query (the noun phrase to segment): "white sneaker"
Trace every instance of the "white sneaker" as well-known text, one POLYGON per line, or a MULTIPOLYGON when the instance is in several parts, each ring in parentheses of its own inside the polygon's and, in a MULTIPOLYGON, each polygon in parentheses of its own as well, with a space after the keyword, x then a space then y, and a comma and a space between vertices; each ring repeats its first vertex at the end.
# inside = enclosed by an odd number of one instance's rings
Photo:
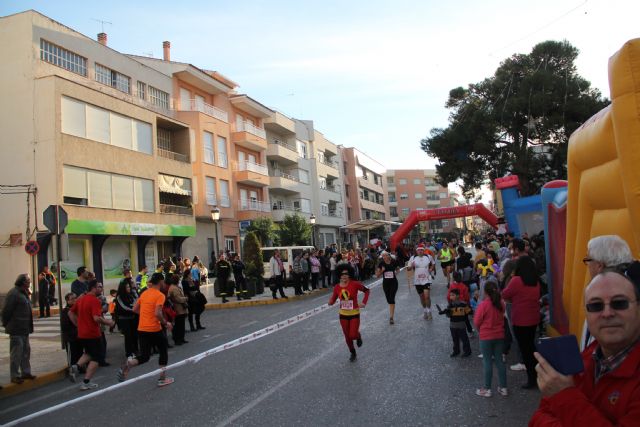
POLYGON ((428 320, 428 317, 429 315, 427 311, 424 311, 423 314, 423 318, 426 320, 428 320))
POLYGON ((521 363, 518 363, 510 366, 510 370, 515 371, 522 371, 526 370, 526 366, 525 365, 521 363))
POLYGON ((503 387, 498 387, 497 390, 500 395, 504 396, 508 396, 508 391, 506 387, 502 388, 503 387))
POLYGON ((80 390, 84 391, 87 390, 94 389, 98 387, 98 384, 90 381, 91 382, 85 383, 83 382, 80 387, 80 390))
POLYGON ((492 395, 492 393, 490 389, 481 388, 476 390, 476 395, 483 397, 490 398, 492 395))
POLYGON ((483 354, 481 353, 476 357, 481 358, 483 358, 483 354))

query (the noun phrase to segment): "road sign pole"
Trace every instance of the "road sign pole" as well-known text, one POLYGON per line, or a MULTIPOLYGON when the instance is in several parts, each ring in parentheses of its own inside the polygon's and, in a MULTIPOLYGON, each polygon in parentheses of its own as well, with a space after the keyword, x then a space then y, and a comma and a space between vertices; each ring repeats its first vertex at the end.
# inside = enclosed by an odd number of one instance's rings
POLYGON ((60 220, 59 211, 60 207, 56 204, 56 213, 55 217, 56 225, 56 268, 58 279, 57 278, 58 286, 58 304, 59 314, 60 330, 61 348, 65 351, 65 344, 63 336, 62 323, 62 314, 63 304, 62 287, 61 264, 61 252, 62 244, 61 246, 60 220))

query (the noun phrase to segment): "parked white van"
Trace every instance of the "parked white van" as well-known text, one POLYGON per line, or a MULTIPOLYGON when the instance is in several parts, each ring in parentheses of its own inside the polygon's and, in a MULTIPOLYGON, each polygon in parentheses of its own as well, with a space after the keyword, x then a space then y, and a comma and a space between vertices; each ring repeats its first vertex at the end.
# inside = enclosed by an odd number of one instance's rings
POLYGON ((289 277, 289 266, 293 264, 293 261, 297 255, 305 251, 311 251, 315 249, 313 246, 284 246, 280 247, 267 247, 261 248, 264 266, 264 278, 268 278, 272 277, 272 274, 270 266, 270 260, 276 250, 280 250, 281 259, 283 263, 288 277, 289 277))

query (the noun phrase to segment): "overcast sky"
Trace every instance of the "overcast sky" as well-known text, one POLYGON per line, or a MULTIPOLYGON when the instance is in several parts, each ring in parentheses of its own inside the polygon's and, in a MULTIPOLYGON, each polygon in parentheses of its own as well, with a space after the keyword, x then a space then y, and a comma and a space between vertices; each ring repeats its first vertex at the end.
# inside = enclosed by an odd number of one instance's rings
POLYGON ((4 0, 0 2, 0 16, 34 9, 92 38, 102 29, 102 20, 112 48, 124 53, 162 57, 162 41, 171 40, 171 59, 220 72, 240 85, 239 91, 292 117, 313 120, 317 128, 333 143, 357 147, 390 169, 429 168, 436 164, 419 147, 419 142, 433 127, 446 127, 448 115, 444 105, 450 89, 474 83, 491 76, 502 60, 515 53, 529 53, 533 45, 546 40, 567 40, 579 49, 578 72, 608 97, 607 60, 627 40, 640 36, 640 0, 545 0, 527 1, 505 0, 465 1, 342 0, 298 1, 289 0, 125 1, 116 0, 108 2, 4 0))

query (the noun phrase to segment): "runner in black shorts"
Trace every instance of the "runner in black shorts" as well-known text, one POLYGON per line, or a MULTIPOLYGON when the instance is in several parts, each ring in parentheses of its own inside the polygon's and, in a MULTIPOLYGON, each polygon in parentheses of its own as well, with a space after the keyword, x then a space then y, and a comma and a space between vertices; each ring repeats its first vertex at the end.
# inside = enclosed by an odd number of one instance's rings
POLYGON ((416 288, 416 290, 420 296, 420 300, 424 311, 423 315, 426 320, 432 320, 431 310, 430 287, 432 280, 432 275, 435 263, 431 255, 426 255, 424 246, 420 245, 416 249, 416 255, 411 258, 408 263, 407 270, 414 270, 414 276, 413 283, 416 288))
POLYGON ((453 270, 453 267, 455 263, 456 253, 454 241, 444 244, 439 253, 438 258, 441 262, 441 267, 447 281, 447 287, 451 280, 450 274, 453 270))
POLYGON ((381 252, 382 260, 378 265, 376 269, 376 277, 383 277, 383 288, 386 299, 389 305, 390 318, 389 323, 394 325, 395 298, 398 288, 397 272, 399 272, 400 268, 397 262, 392 258, 388 252, 385 251, 381 252))

